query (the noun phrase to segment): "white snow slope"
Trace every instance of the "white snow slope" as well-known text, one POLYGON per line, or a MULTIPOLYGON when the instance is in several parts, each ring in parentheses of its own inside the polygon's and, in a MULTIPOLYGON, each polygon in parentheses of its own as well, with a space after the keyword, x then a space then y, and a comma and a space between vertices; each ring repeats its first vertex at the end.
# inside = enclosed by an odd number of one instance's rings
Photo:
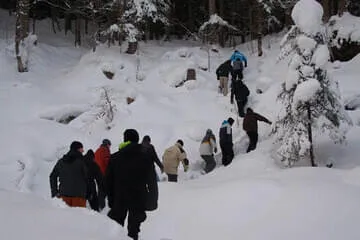
MULTIPOLYGON (((320 134, 316 135, 315 153, 320 168, 301 167, 292 169, 283 169, 274 159, 271 130, 268 125, 259 123, 259 141, 257 150, 245 155, 248 139, 241 127, 241 118, 233 128, 236 155, 231 165, 225 168, 219 165, 211 174, 203 176, 199 173, 204 165, 197 150, 207 127, 217 133, 222 121, 230 116, 236 118, 229 96, 225 97, 217 93, 216 67, 231 56, 232 49, 219 49, 219 53, 211 52, 210 71, 200 70, 207 67, 207 52, 196 42, 175 41, 168 43, 149 42, 140 44, 140 56, 121 54, 118 47, 99 47, 95 53, 87 49, 73 48, 71 35, 57 40, 64 33, 50 34, 50 23, 44 21, 38 26, 39 44, 31 50, 30 73, 16 73, 16 63, 11 43, 13 18, 1 24, 0 41, 0 150, 0 230, 4 239, 127 239, 126 230, 106 218, 106 209, 100 215, 87 209, 70 209, 58 200, 50 198, 49 181, 48 176, 55 163, 68 149, 73 140, 82 141, 86 149, 96 149, 104 137, 113 141, 112 152, 116 151, 118 143, 122 142, 122 133, 127 128, 136 128, 141 136, 150 135, 160 157, 165 149, 181 138, 191 164, 189 172, 185 173, 179 168, 179 183, 160 182, 159 210, 149 213, 139 237, 144 240, 169 239, 173 240, 198 239, 216 240, 257 239, 324 239, 359 239, 358 222, 360 218, 359 201, 360 197, 359 138, 360 115, 358 110, 349 112, 355 124, 348 135, 348 144, 344 146, 335 145, 320 134), (105 103, 103 94, 105 89, 114 108, 114 120, 110 123, 103 114, 105 103), (188 67, 196 68, 197 80, 188 82, 178 88, 173 87, 184 78, 188 67), (76 119, 65 125, 55 121, 76 114, 76 119), (114 80, 109 80, 102 74, 103 69, 115 71, 114 80), (334 162, 334 169, 322 167, 328 161, 334 162), (130 96, 137 100, 128 106, 125 99, 130 96), (141 64, 137 75, 136 62, 141 64)), ((287 71, 287 61, 276 63, 280 36, 264 39, 264 56, 259 58, 251 50, 251 44, 240 45, 238 49, 248 57, 248 68, 244 69, 245 81, 251 92, 248 105, 271 120, 275 119, 279 108, 276 97, 287 71), (255 89, 260 89, 264 92, 258 95, 255 89)), ((331 64, 329 70, 338 81, 345 101, 358 97, 358 82, 360 55, 350 62, 331 64)))

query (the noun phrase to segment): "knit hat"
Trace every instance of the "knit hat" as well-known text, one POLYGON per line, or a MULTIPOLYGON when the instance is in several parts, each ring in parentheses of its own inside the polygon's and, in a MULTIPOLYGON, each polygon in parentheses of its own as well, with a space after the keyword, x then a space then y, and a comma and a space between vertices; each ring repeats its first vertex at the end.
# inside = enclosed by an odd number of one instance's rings
POLYGON ((83 148, 83 146, 81 142, 77 141, 73 141, 70 146, 70 150, 72 150, 76 151, 82 148, 83 148))
POLYGON ((110 145, 109 146, 111 145, 111 141, 108 139, 103 139, 102 144, 102 145, 106 146, 110 145))
POLYGON ((139 136, 138 132, 134 129, 126 129, 124 132, 124 142, 130 141, 131 142, 138 143, 139 140, 139 136))
POLYGON ((184 145, 183 141, 180 139, 176 141, 178 142, 176 143, 179 143, 182 147, 184 145))
POLYGON ((228 120, 227 120, 230 125, 233 125, 234 121, 234 119, 230 117, 229 116, 228 120))
POLYGON ((150 143, 151 141, 151 139, 149 135, 145 135, 143 138, 142 142, 145 143, 143 142, 150 143))

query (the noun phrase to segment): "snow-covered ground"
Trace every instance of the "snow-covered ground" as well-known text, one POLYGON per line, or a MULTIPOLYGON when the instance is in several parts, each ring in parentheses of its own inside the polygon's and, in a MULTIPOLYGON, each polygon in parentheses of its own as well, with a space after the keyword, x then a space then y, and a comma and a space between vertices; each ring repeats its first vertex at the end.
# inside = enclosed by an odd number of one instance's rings
MULTIPOLYGON (((88 49, 73 47, 71 36, 57 38, 64 33, 53 36, 47 20, 39 24, 39 43, 31 50, 30 73, 17 73, 10 30, 13 20, 9 18, 6 24, 1 24, 0 47, 0 148, 2 153, 0 159, 0 229, 5 239, 126 239, 123 229, 106 218, 106 211, 101 214, 82 209, 70 209, 56 199, 50 199, 49 181, 48 176, 55 163, 68 149, 73 140, 82 141, 86 149, 96 149, 104 137, 113 141, 112 152, 116 151, 118 143, 122 142, 122 133, 127 128, 136 128, 141 136, 150 135, 160 157, 165 149, 181 138, 191 164, 190 171, 186 173, 179 171, 179 184, 160 182, 159 210, 149 213, 140 235, 141 239, 147 240, 220 239, 359 239, 360 235, 357 225, 360 215, 358 203, 360 197, 359 138, 360 110, 348 112, 355 123, 348 134, 348 144, 344 146, 335 145, 325 137, 316 134, 315 155, 321 167, 328 161, 334 162, 334 168, 307 168, 283 169, 273 158, 273 139, 269 135, 271 128, 266 124, 259 123, 259 142, 257 150, 245 155, 248 140, 241 127, 242 120, 238 119, 233 128, 236 155, 230 167, 219 166, 211 173, 204 176, 199 174, 203 163, 198 153, 200 142, 208 127, 217 132, 222 121, 230 116, 237 119, 229 98, 217 93, 216 67, 231 56, 233 49, 221 49, 217 52, 211 52, 210 71, 201 70, 208 66, 207 49, 195 42, 175 41, 163 43, 152 41, 140 44, 139 56, 122 54, 118 47, 107 48, 101 45, 95 53, 88 49), (173 87, 183 80, 188 67, 196 68, 197 81, 188 81, 180 88, 173 87), (109 123, 106 113, 105 91, 114 107, 114 120, 109 123), (116 73, 111 81, 105 77, 102 70, 111 70, 116 73), (58 122, 73 115, 78 117, 68 124, 58 122), (134 97, 136 101, 129 105, 125 102, 127 97, 134 97)), ((248 68, 244 69, 245 81, 251 92, 248 105, 271 120, 275 120, 279 108, 276 97, 287 71, 287 61, 276 62, 279 51, 279 42, 283 34, 264 39, 264 56, 260 58, 250 49, 257 49, 249 43, 237 47, 248 57, 248 68), (258 95, 255 89, 260 89, 264 92, 258 95)), ((339 82, 344 101, 349 102, 358 97, 358 82, 360 55, 350 62, 330 64, 330 71, 339 82)))

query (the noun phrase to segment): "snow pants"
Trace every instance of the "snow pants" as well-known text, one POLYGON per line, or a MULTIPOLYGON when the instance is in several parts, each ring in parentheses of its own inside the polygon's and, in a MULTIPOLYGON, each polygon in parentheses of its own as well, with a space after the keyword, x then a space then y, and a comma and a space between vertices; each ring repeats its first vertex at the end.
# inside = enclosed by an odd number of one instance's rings
POLYGON ((201 156, 205 162, 205 167, 204 171, 207 173, 211 172, 216 166, 216 164, 215 159, 213 155, 201 155, 201 156))
POLYGON ((85 209, 86 205, 86 200, 85 198, 77 197, 71 197, 61 196, 61 198, 68 206, 73 207, 84 207, 85 209))
POLYGON ((247 136, 248 134, 249 140, 250 140, 249 145, 247 149, 247 153, 251 151, 256 149, 258 138, 258 133, 253 131, 247 131, 247 136))
POLYGON ((222 153, 222 164, 225 166, 229 165, 232 161, 234 157, 234 154, 232 144, 227 143, 225 144, 221 144, 220 142, 220 146, 222 153))

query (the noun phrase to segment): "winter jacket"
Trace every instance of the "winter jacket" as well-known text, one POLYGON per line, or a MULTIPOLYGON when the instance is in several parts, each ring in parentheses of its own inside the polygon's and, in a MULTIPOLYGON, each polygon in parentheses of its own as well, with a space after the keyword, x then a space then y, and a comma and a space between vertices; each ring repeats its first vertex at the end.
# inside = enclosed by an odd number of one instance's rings
POLYGON ((95 154, 95 161, 99 167, 101 171, 102 174, 105 175, 106 169, 108 165, 110 157, 110 151, 109 147, 101 145, 96 151, 95 154))
POLYGON ((247 87, 241 80, 236 80, 238 81, 232 81, 231 86, 231 102, 233 102, 234 95, 237 101, 243 101, 247 100, 247 96, 248 97, 250 93, 248 88, 247 87))
POLYGON ((188 162, 186 154, 181 145, 182 144, 176 143, 175 145, 166 149, 162 157, 164 169, 164 173, 176 175, 178 174, 178 166, 181 161, 185 169, 188 165, 188 162))
POLYGON ((244 66, 247 67, 247 59, 243 54, 238 51, 234 51, 234 52, 231 57, 230 59, 232 63, 233 62, 237 59, 240 59, 243 63, 244 61, 244 66))
POLYGON ((90 154, 86 154, 84 157, 84 161, 87 168, 88 173, 87 190, 87 196, 86 198, 90 200, 91 199, 95 197, 99 199, 100 205, 103 205, 100 207, 104 207, 105 190, 104 179, 103 175, 100 170, 99 166, 95 163, 94 158, 90 154), (96 185, 95 183, 96 180, 96 185))
POLYGON ((52 197, 58 196, 86 198, 87 188, 87 169, 85 164, 81 153, 75 150, 71 150, 58 161, 52 171, 50 175, 50 181, 51 193, 52 197))
POLYGON ((223 63, 217 68, 216 73, 216 74, 218 78, 221 77, 228 77, 229 73, 233 72, 232 71, 231 61, 229 60, 227 60, 227 61, 223 63))
POLYGON ((227 120, 224 120, 220 128, 219 135, 220 141, 220 145, 222 146, 229 145, 227 146, 231 146, 233 145, 232 140, 232 130, 231 126, 227 120))
POLYGON ((210 131, 208 130, 200 145, 199 151, 200 153, 200 155, 213 155, 213 152, 216 151, 216 140, 214 135, 210 129, 210 131))
POLYGON ((258 130, 258 125, 257 121, 262 121, 271 124, 271 121, 270 121, 264 117, 259 114, 248 109, 243 121, 243 130, 247 132, 257 132, 258 130))
POLYGON ((156 163, 156 164, 163 172, 164 167, 159 158, 153 145, 149 143, 142 143, 142 145, 146 152, 150 158, 152 163, 156 163))
POLYGON ((111 155, 109 164, 106 173, 105 180, 109 206, 111 209, 111 214, 114 219, 121 219, 122 217, 121 209, 128 208, 140 211, 145 211, 146 200, 147 196, 147 184, 149 180, 149 176, 153 170, 152 164, 143 152, 141 144, 131 142, 118 151, 111 155))

